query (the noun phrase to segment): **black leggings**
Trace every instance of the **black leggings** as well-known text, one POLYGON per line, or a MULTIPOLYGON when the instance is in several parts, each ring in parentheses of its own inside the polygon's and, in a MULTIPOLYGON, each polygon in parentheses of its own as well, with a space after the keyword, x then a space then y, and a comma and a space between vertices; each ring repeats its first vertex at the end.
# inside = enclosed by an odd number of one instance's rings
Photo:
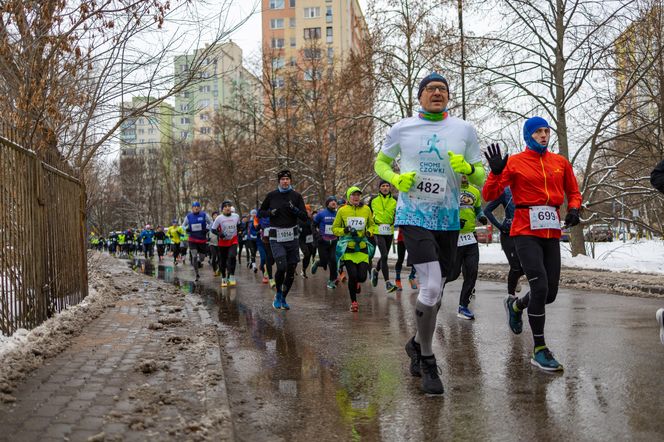
POLYGON ((219 261, 219 268, 222 276, 224 279, 227 275, 234 275, 236 266, 236 258, 238 250, 236 243, 232 245, 227 247, 221 246, 218 247, 219 261))
POLYGON ((245 242, 245 244, 247 251, 247 255, 248 263, 253 264, 255 263, 255 259, 257 251, 256 244, 256 240, 254 239, 250 239, 245 242))
POLYGON ((400 279, 400 275, 405 257, 406 251, 405 243, 403 241, 399 241, 396 243, 397 251, 397 260, 395 264, 395 270, 397 277, 397 279, 400 279))
POLYGON ((220 258, 219 247, 216 245, 210 245, 209 249, 210 253, 210 262, 212 266, 214 272, 216 272, 219 268, 219 262, 220 258))
POLYGON ((301 236, 299 242, 299 247, 303 254, 302 266, 302 270, 306 273, 306 271, 310 263, 313 256, 315 256, 315 248, 314 243, 306 243, 306 239, 301 236))
POLYGON ((346 260, 344 262, 348 276, 348 287, 351 300, 353 302, 357 301, 356 294, 357 296, 357 284, 365 282, 367 278, 369 267, 369 263, 363 262, 357 264, 352 261, 346 260))
POLYGON ((530 292, 515 302, 520 310, 527 309, 529 322, 532 330, 535 347, 544 346, 545 305, 554 302, 558 291, 561 264, 559 239, 555 238, 541 238, 533 236, 517 236, 513 237, 520 262, 530 285, 530 292))
POLYGON ((382 272, 385 282, 389 280, 388 256, 390 248, 392 243, 393 237, 392 235, 376 235, 374 236, 376 244, 381 256, 376 265, 376 269, 382 272))
POLYGON ((318 253, 319 257, 318 266, 319 266, 327 270, 329 265, 329 281, 335 281, 338 275, 337 271, 336 250, 337 240, 329 241, 321 239, 318 243, 318 253))
POLYGON ((468 307, 476 282, 478 273, 479 255, 479 250, 478 243, 474 243, 469 245, 457 246, 455 262, 453 268, 445 282, 446 284, 455 280, 463 273, 463 282, 459 300, 459 306, 468 307))
POLYGON ((514 295, 519 278, 524 275, 516 249, 514 239, 507 234, 501 232, 500 237, 501 246, 506 256, 510 267, 508 275, 507 289, 508 295, 514 295))

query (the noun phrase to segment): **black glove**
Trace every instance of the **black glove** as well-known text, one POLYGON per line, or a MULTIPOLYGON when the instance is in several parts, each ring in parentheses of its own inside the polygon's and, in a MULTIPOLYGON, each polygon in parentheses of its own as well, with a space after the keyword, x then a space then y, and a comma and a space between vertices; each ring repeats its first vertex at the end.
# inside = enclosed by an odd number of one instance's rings
POLYGON ((479 217, 478 220, 482 225, 487 225, 488 221, 487 217, 483 215, 479 217))
POLYGON ((485 152, 485 156, 489 164, 491 171, 494 175, 500 175, 507 163, 509 155, 507 153, 503 158, 498 142, 487 147, 487 152, 485 152))
POLYGON ((460 228, 463 229, 465 225, 466 221, 465 219, 460 219, 460 228))
POLYGON ((278 212, 279 209, 278 209, 274 208, 276 209, 271 209, 270 212, 270 216, 276 216, 278 212))
POLYGON ((580 220, 578 209, 574 208, 570 209, 569 209, 567 214, 565 218, 565 227, 571 227, 575 226, 579 224, 580 220))
POLYGON ((357 231, 355 228, 348 226, 346 226, 344 230, 344 232, 348 234, 349 233, 353 236, 357 236, 357 231))

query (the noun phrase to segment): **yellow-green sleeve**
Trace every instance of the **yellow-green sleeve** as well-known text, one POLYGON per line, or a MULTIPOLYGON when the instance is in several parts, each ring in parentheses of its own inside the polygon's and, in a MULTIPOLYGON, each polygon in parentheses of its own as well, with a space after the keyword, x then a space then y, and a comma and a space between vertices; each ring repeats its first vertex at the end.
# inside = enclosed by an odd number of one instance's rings
POLYGON ((396 174, 392 169, 392 164, 394 160, 388 156, 381 152, 379 152, 374 163, 374 169, 378 176, 383 179, 391 183, 393 178, 396 174))
POLYGON ((332 231, 335 236, 340 237, 344 235, 345 234, 344 229, 344 222, 342 212, 342 208, 338 210, 332 225, 332 231))

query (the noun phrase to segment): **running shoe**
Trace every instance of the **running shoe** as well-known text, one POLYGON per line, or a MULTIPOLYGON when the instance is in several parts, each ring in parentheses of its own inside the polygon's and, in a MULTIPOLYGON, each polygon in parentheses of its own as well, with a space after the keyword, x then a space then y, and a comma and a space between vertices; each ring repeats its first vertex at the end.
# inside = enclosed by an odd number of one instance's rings
POLYGON ((426 394, 439 395, 444 393, 443 385, 439 375, 443 373, 438 366, 434 355, 426 357, 421 357, 420 362, 421 376, 422 374, 421 388, 426 394))
POLYGON ((304 279, 308 279, 308 277, 305 271, 303 270, 301 271, 301 275, 304 279))
POLYGON ((316 261, 312 263, 311 268, 311 274, 314 275, 316 274, 319 263, 320 262, 316 261))
POLYGON ((416 290, 418 287, 416 278, 412 277, 410 277, 408 278, 411 289, 416 290))
POLYGON ((371 270, 371 283, 372 287, 377 287, 378 280, 379 274, 377 269, 373 268, 371 270))
POLYGON ((350 310, 352 312, 359 312, 359 305, 356 300, 351 303, 350 310))
POLYGON ((281 309, 285 310, 289 310, 290 308, 289 304, 286 301, 286 297, 283 295, 282 294, 281 301, 281 309))
POLYGON ((219 272, 218 270, 214 272, 214 276, 216 277, 220 276, 221 272, 220 274, 220 270, 219 272))
POLYGON ((258 269, 255 263, 253 263, 251 264, 253 272, 256 273, 257 273, 258 269))
POLYGON ((414 335, 407 343, 405 346, 405 350, 410 359, 410 375, 417 377, 421 377, 420 361, 421 357, 420 345, 414 341, 414 335))
POLYGON ((516 312, 513 308, 517 298, 512 296, 507 296, 504 300, 504 306, 507 314, 508 322, 509 327, 514 334, 520 334, 523 328, 522 311, 516 312))
POLYGON ((475 319, 473 312, 467 307, 461 306, 458 307, 457 317, 462 319, 471 320, 475 319))
POLYGON ((401 292, 403 290, 401 281, 402 280, 398 279, 394 281, 397 288, 397 291, 401 292))
POLYGON ((660 339, 663 345, 664 345, 664 308, 661 308, 657 310, 656 314, 656 318, 660 327, 660 339))
POLYGON ((227 287, 228 285, 228 280, 226 278, 222 278, 221 283, 221 287, 227 287))
POLYGON ((274 299, 272 305, 275 310, 280 310, 282 307, 282 294, 278 292, 277 292, 274 297, 274 299))
POLYGON ((264 275, 262 279, 262 283, 264 284, 268 284, 269 282, 269 280, 267 275, 264 275))
POLYGON ((336 285, 334 281, 328 280, 326 285, 328 289, 336 289, 337 286, 336 285))
POLYGON ((237 283, 235 278, 234 275, 230 275, 227 281, 229 286, 234 287, 232 286, 236 286, 237 283))
POLYGON ((345 271, 340 271, 342 272, 339 272, 338 280, 341 282, 343 282, 347 280, 347 276, 345 271))
POLYGON ((387 292, 390 293, 395 292, 398 288, 397 286, 390 281, 387 281, 385 285, 386 289, 387 292))
POLYGON ((531 360, 531 364, 543 370, 548 371, 563 371, 563 366, 557 361, 552 353, 546 346, 533 353, 531 360))
POLYGON ((269 284, 271 288, 275 288, 276 287, 276 283, 275 279, 270 279, 269 282, 269 284))

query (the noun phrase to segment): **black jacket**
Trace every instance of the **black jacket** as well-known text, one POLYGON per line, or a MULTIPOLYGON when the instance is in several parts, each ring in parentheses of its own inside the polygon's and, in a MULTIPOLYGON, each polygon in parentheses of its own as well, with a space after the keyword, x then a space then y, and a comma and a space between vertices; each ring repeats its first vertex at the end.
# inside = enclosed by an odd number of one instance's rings
POLYGON ((260 207, 259 212, 259 217, 270 217, 270 227, 284 228, 297 226, 298 222, 298 218, 306 222, 308 218, 303 198, 299 193, 293 190, 283 193, 277 189, 268 193, 260 207), (270 212, 276 208, 276 212, 274 215, 270 212))
POLYGON ((664 194, 664 160, 662 160, 654 169, 651 173, 650 181, 654 188, 655 188, 664 194))

